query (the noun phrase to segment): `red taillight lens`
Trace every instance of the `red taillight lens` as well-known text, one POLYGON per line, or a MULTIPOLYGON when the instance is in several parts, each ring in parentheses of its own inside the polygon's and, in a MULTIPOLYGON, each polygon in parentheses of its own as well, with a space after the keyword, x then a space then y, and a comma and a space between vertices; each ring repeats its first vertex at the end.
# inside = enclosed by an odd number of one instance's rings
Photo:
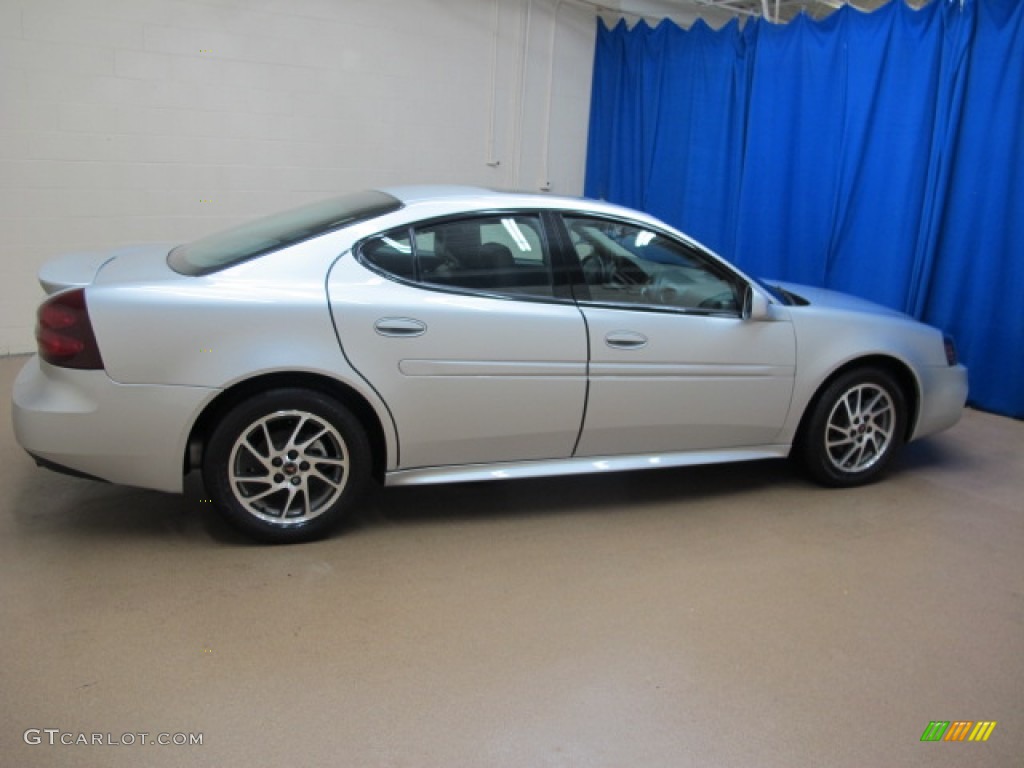
POLYGON ((46 302, 39 309, 39 322, 43 327, 56 330, 71 327, 77 322, 77 310, 61 304, 46 302))
POLYGON ((103 369, 103 364, 90 320, 85 300, 85 289, 74 289, 56 294, 45 301, 39 308, 36 333, 39 355, 44 361, 57 366, 82 369, 103 369))

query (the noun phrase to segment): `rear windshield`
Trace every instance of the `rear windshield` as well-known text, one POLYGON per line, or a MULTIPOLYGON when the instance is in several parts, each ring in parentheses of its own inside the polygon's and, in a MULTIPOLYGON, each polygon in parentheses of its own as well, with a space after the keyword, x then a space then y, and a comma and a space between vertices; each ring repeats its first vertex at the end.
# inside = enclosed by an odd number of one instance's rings
POLYGON ((365 191, 321 201, 252 221, 175 248, 168 255, 168 265, 181 274, 196 276, 211 273, 345 226, 397 210, 403 205, 396 198, 379 191, 365 191))

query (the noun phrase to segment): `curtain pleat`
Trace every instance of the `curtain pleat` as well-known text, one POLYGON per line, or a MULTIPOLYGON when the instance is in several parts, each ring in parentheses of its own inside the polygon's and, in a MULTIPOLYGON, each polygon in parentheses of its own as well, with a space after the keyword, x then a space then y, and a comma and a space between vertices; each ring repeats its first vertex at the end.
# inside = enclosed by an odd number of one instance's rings
POLYGON ((846 6, 820 22, 802 15, 787 25, 735 21, 716 31, 699 22, 686 31, 671 23, 606 26, 599 21, 584 194, 647 210, 684 230, 752 274, 844 290, 911 314, 952 332, 971 371, 971 403, 985 409, 1024 418, 1024 41, 1024 4, 1015 0, 936 0, 919 11, 898 0, 868 14, 846 6))

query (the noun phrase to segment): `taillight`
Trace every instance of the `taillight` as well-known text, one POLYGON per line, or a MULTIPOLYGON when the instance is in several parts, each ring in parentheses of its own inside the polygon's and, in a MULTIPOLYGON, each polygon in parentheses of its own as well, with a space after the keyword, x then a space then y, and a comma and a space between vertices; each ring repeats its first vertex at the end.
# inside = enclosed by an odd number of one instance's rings
POLYGON ((63 367, 82 369, 103 369, 103 364, 86 306, 84 287, 58 293, 47 299, 39 308, 37 315, 36 337, 40 357, 50 364, 63 367))

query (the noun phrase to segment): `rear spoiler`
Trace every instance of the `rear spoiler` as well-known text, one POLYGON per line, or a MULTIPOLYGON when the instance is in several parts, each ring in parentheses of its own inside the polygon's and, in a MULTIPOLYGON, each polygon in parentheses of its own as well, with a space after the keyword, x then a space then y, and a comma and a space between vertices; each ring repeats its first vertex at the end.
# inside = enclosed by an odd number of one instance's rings
POLYGON ((44 291, 49 295, 65 289, 90 285, 102 266, 116 257, 109 252, 80 252, 61 255, 50 260, 43 264, 38 273, 38 280, 44 291))
POLYGON ((147 243, 123 246, 109 250, 86 252, 74 252, 58 256, 44 263, 37 273, 39 283, 48 295, 71 288, 83 288, 92 284, 102 269, 116 259, 131 260, 135 265, 159 262, 163 267, 162 272, 170 272, 165 265, 167 253, 174 247, 174 243, 147 243))

